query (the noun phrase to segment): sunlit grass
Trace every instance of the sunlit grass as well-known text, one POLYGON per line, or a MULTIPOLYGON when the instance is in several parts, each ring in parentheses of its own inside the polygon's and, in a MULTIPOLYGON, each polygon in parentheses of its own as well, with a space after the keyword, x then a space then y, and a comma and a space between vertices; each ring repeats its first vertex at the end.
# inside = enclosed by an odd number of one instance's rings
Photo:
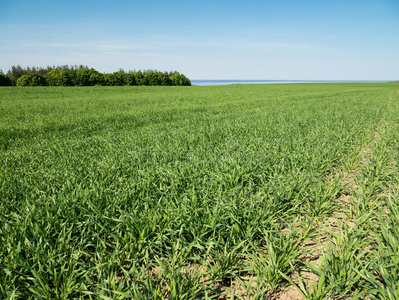
POLYGON ((275 293, 289 284, 296 284, 306 298, 319 299, 326 297, 375 297, 379 299, 397 299, 399 295, 398 280, 398 170, 398 97, 392 84, 292 84, 203 87, 0 88, 0 294, 2 298, 22 298, 165 299, 217 298, 221 296, 258 297, 275 293), (329 225, 328 219, 341 209, 337 200, 347 188, 338 175, 357 168, 357 188, 352 194, 350 213, 355 224, 354 228, 342 223, 323 251, 319 265, 306 263, 310 242, 321 244, 329 225), (313 272, 319 279, 313 284, 301 279, 295 283, 290 280, 303 271, 313 272), (361 164, 359 154, 367 147, 373 148, 367 163, 361 164), (379 139, 372 138, 379 127, 379 139))

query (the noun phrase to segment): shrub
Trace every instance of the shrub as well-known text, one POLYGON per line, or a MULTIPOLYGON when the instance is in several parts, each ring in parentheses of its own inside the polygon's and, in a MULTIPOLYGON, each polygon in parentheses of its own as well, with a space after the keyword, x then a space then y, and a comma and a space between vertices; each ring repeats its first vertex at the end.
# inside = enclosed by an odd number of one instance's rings
POLYGON ((159 84, 157 74, 153 71, 148 71, 144 74, 143 81, 143 85, 154 86, 160 85, 159 84))
POLYGON ((92 68, 89 71, 89 85, 93 86, 98 85, 102 86, 106 85, 105 75, 92 68))
POLYGON ((30 86, 46 86, 47 84, 46 80, 44 76, 37 74, 33 74, 35 75, 30 75, 30 86))
POLYGON ((49 86, 69 86, 74 85, 71 76, 70 72, 62 70, 52 70, 47 74, 46 79, 49 86))
POLYGON ((25 74, 18 78, 18 79, 16 83, 17 86, 30 86, 31 84, 31 78, 30 74, 25 74))
POLYGON ((182 74, 175 74, 170 78, 172 81, 173 85, 180 86, 191 86, 191 82, 190 81, 187 77, 182 74))
POLYGON ((124 73, 118 72, 113 72, 115 73, 106 74, 105 77, 106 85, 111 86, 120 86, 124 85, 124 73))
POLYGON ((88 86, 90 82, 90 71, 87 69, 80 69, 76 71, 76 85, 81 86, 88 86))

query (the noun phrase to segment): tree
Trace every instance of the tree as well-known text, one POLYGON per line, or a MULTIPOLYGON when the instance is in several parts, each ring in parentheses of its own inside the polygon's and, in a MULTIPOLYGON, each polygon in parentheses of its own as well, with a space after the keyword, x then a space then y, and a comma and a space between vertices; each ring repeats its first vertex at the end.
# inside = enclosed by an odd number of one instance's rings
POLYGON ((13 85, 16 85, 17 81, 21 76, 25 75, 27 71, 23 69, 20 65, 14 66, 14 64, 8 72, 7 71, 7 76, 9 77, 12 82, 13 85))
POLYGON ((127 73, 123 74, 124 78, 123 80, 125 84, 126 85, 130 86, 134 86, 138 85, 136 81, 136 78, 133 73, 127 73))
POLYGON ((161 83, 159 79, 158 74, 155 72, 150 70, 145 73, 143 79, 143 84, 145 85, 152 86, 156 86, 161 85, 161 83))
POLYGON ((76 85, 81 86, 88 86, 90 82, 90 71, 87 69, 78 69, 76 72, 76 85))
POLYGON ((163 73, 161 72, 157 72, 158 81, 159 85, 165 86, 169 86, 172 85, 172 82, 167 72, 163 73))
POLYGON ((102 85, 119 86, 126 85, 130 86, 139 85, 157 86, 184 85, 191 85, 190 80, 182 74, 180 74, 176 71, 162 72, 156 70, 132 71, 126 72, 122 67, 119 71, 112 73, 101 73, 94 69, 83 65, 77 66, 61 65, 63 66, 47 66, 46 68, 38 67, 29 67, 23 68, 19 65, 12 66, 7 75, 2 74, 0 85, 7 85, 11 81, 12 85, 27 86, 41 86, 45 85, 56 86, 87 86, 102 85), (22 76, 23 78, 19 80, 22 76))
POLYGON ((144 77, 143 73, 141 71, 137 71, 133 73, 137 85, 144 85, 143 81, 144 77))
POLYGON ((9 77, 1 72, 0 73, 0 86, 11 86, 12 84, 12 83, 9 77))

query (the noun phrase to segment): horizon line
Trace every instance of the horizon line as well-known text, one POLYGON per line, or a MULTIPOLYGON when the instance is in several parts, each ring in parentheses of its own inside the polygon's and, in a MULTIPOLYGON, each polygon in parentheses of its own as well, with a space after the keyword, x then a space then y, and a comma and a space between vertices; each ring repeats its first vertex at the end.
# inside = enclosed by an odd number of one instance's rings
POLYGON ((189 79, 192 81, 350 81, 354 82, 359 81, 372 81, 376 82, 389 81, 395 81, 395 79, 386 79, 382 80, 376 79, 189 79))

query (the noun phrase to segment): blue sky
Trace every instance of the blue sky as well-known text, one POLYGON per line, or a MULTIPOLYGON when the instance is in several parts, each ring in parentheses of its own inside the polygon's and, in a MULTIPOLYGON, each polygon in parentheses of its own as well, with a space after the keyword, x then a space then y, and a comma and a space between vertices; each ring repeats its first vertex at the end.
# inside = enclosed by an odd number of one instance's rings
POLYGON ((13 65, 40 66, 68 64, 87 65, 102 72, 135 69, 179 70, 191 79, 246 79, 299 80, 399 80, 399 0, 338 0, 332 1, 316 0, 212 1, 138 1, 90 0, 50 1, 0 0, 0 68, 5 72, 13 65))

